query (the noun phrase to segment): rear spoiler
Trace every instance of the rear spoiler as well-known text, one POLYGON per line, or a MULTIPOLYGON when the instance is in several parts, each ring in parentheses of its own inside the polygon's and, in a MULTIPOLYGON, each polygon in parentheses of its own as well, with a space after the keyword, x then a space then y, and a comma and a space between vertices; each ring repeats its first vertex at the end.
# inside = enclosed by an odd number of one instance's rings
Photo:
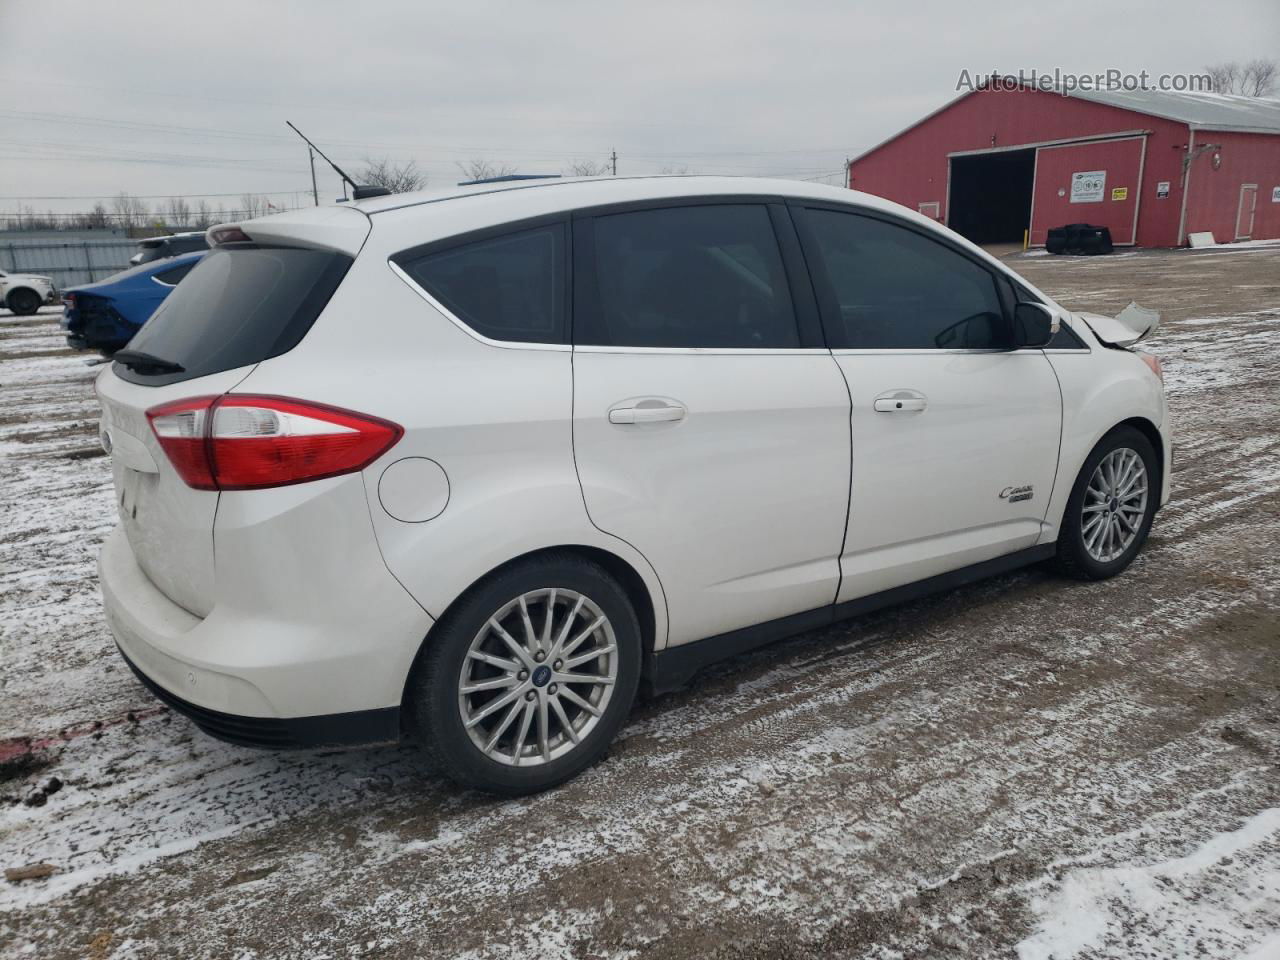
POLYGON ((1160 314, 1156 311, 1144 308, 1135 303, 1131 302, 1113 318, 1102 315, 1087 313, 1074 314, 1083 321, 1103 343, 1120 348, 1127 348, 1139 342, 1154 333, 1159 328, 1160 314))

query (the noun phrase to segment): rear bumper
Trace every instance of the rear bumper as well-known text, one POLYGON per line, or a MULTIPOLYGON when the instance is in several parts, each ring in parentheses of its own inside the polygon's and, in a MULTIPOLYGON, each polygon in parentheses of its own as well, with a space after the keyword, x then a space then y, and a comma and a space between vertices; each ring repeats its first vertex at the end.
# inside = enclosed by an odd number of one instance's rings
POLYGON ((146 674, 120 649, 121 657, 147 689, 167 706, 191 719, 202 731, 218 739, 238 745, 274 749, 369 743, 397 740, 400 735, 399 708, 392 708, 287 719, 239 716, 200 707, 173 694, 146 674))
POLYGON ((228 601, 219 603, 207 617, 198 617, 169 600, 140 569, 124 531, 118 528, 106 539, 99 560, 99 575, 107 621, 125 660, 157 696, 211 734, 236 743, 280 747, 388 740, 399 736, 399 709, 409 667, 432 621, 383 568, 347 584, 329 582, 330 608, 312 602, 310 613, 289 609, 283 600, 273 615, 228 601), (354 629, 350 614, 341 617, 338 608, 364 614, 362 628, 354 629), (380 610, 382 616, 369 616, 370 606, 380 610))

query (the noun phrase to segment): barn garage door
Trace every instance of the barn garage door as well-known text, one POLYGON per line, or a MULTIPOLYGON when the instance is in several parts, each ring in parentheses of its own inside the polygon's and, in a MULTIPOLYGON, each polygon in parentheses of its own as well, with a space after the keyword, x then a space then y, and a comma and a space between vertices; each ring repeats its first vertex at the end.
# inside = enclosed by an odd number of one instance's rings
POLYGON ((1139 193, 1146 138, 1138 137, 1041 147, 1037 149, 1030 233, 1030 245, 1044 245, 1049 228, 1084 222, 1109 227, 1115 244, 1135 243, 1139 193))

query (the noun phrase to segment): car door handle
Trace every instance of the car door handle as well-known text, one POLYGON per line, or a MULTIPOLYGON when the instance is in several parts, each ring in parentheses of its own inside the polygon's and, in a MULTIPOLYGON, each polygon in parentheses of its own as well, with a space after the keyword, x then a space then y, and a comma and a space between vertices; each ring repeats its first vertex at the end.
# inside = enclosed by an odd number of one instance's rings
POLYGON ((608 414, 609 422, 615 424, 633 424, 667 422, 683 420, 687 411, 680 405, 665 404, 652 406, 630 406, 611 409, 608 414))
POLYGON ((876 397, 873 404, 875 412, 892 413, 907 413, 924 411, 927 406, 927 401, 923 394, 913 390, 895 390, 876 397))

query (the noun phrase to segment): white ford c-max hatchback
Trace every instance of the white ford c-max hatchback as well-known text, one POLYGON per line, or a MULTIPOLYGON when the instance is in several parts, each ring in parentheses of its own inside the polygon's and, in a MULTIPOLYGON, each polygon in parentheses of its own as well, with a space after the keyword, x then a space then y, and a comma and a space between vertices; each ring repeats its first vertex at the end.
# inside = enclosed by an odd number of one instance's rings
POLYGON ((600 756, 624 720, 640 684, 670 690, 711 660, 875 607, 1051 557, 1076 577, 1107 578, 1130 564, 1168 492, 1170 448, 1158 362, 1129 347, 1143 334, 1119 319, 1071 314, 963 239, 900 206, 855 192, 789 182, 711 178, 644 178, 507 184, 382 198, 212 228, 212 250, 97 381, 121 521, 102 549, 100 572, 108 619, 122 653, 151 691, 216 737, 261 747, 372 742, 413 735, 458 782, 513 794, 561 783, 600 756))

